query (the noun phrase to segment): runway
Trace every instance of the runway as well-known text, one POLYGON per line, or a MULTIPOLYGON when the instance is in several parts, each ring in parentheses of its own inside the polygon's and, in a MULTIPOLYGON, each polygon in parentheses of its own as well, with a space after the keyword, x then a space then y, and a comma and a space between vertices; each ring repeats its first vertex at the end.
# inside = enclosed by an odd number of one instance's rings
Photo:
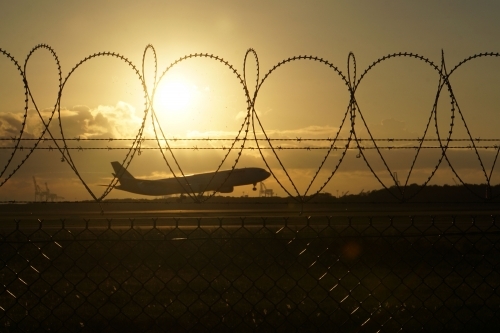
POLYGON ((54 219, 152 219, 173 217, 178 218, 194 217, 209 218, 242 217, 281 217, 285 218, 296 217, 379 217, 402 216, 441 216, 445 215, 454 216, 492 215, 500 215, 500 208, 498 204, 465 204, 461 203, 451 204, 390 204, 382 203, 346 204, 300 204, 293 202, 281 204, 267 204, 257 203, 251 204, 213 203, 190 203, 184 204, 137 202, 100 203, 90 202, 67 202, 63 203, 17 203, 0 205, 0 222, 4 221, 40 219, 45 220, 54 219))
POLYGON ((323 226, 354 227, 362 235, 364 229, 374 228, 382 232, 386 227, 404 229, 407 225, 424 231, 433 226, 439 226, 443 230, 452 227, 458 230, 469 230, 471 226, 478 227, 482 230, 491 230, 491 225, 496 229, 496 220, 500 213, 496 205, 432 205, 428 204, 412 205, 363 204, 351 205, 300 205, 293 203, 278 205, 248 204, 244 205, 213 204, 113 203, 78 202, 74 203, 28 203, 0 205, 0 229, 4 231, 19 229, 38 229, 85 228, 140 229, 144 230, 156 228, 203 228, 224 227, 233 229, 238 227, 253 228, 279 228, 285 226, 296 228, 311 227, 317 229, 323 226))

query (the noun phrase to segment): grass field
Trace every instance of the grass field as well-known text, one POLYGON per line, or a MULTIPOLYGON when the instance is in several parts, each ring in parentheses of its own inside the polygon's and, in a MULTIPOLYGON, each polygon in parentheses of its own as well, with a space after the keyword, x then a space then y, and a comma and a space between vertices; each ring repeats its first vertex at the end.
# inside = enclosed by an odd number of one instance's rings
POLYGON ((155 331, 309 331, 375 332, 420 331, 494 331, 500 327, 500 256, 499 229, 493 216, 457 217, 334 217, 244 219, 233 218, 114 220, 24 221, 2 225, 0 249, 1 262, 0 277, 0 330, 6 332, 31 331, 114 331, 118 332, 155 331))

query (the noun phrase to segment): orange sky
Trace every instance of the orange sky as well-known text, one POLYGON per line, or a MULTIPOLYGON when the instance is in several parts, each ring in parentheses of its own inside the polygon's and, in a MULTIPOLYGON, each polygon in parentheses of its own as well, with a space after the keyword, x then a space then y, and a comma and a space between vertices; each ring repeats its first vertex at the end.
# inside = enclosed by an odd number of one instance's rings
MULTIPOLYGON (((327 60, 346 74, 348 52, 356 54, 358 75, 380 57, 393 52, 411 52, 421 54, 440 66, 442 48, 448 71, 464 58, 477 53, 499 51, 498 4, 488 1, 423 1, 413 2, 391 1, 210 1, 133 1, 37 2, 20 0, 0 3, 0 48, 15 57, 22 67, 29 51, 40 42, 50 45, 59 57, 63 79, 81 59, 98 52, 111 51, 127 57, 140 69, 145 46, 151 42, 157 51, 159 74, 175 60, 185 55, 202 52, 221 56, 243 74, 243 58, 248 47, 254 48, 259 55, 260 79, 280 61, 296 55, 313 55, 327 60)), ((155 104, 166 138, 234 138, 244 120, 246 101, 241 84, 229 68, 212 59, 196 58, 181 63, 168 72, 160 83, 155 104)), ((339 76, 329 68, 317 62, 300 60, 284 65, 266 79, 255 102, 255 109, 267 133, 274 138, 327 138, 336 135, 349 102, 349 92, 339 76)), ((142 121, 144 106, 142 87, 133 70, 118 58, 99 57, 83 63, 67 80, 61 100, 63 130, 67 138, 134 138, 142 121)), ((373 136, 377 138, 422 138, 434 101, 439 77, 431 67, 412 58, 386 61, 378 65, 364 77, 356 93, 356 100, 373 136)), ((499 58, 483 58, 459 68, 450 78, 454 93, 473 138, 497 138, 499 58)), ((70 201, 91 198, 68 165, 61 162, 57 151, 39 150, 0 188, 0 200, 33 200, 32 175, 70 201)), ((0 54, 0 137, 9 138, 18 135, 23 116, 24 96, 22 81, 12 62, 0 54)), ((58 86, 57 66, 49 52, 40 49, 28 61, 26 73, 32 93, 44 119, 48 119, 57 98, 58 86)), ((87 150, 71 152, 83 177, 98 197, 103 188, 96 185, 110 183, 110 160, 123 160, 124 150, 87 150)), ((356 158, 357 151, 351 151, 325 190, 356 193, 381 187, 362 159, 356 158)), ((220 150, 194 150, 203 147, 221 147, 221 142, 184 141, 175 143, 179 149, 176 153, 184 171, 190 173, 215 170, 225 153, 220 150)), ((279 151, 278 153, 302 193, 327 151, 279 151)), ((157 151, 149 150, 132 160, 130 171, 139 178, 169 177, 168 169, 157 151)), ((449 158, 465 182, 483 182, 482 170, 472 150, 458 150, 449 153, 449 158)), ((422 183, 434 169, 440 154, 436 149, 421 154, 409 183, 422 183)), ((383 151, 391 169, 404 179, 414 155, 414 150, 383 151)), ((443 133, 447 132, 451 114, 448 93, 444 92, 439 102, 438 125, 443 133)), ((43 127, 36 112, 31 109, 28 113, 25 138, 39 136, 43 127)), ((266 167, 257 151, 245 150, 237 166, 266 167)), ((73 141, 71 146, 87 148, 126 147, 126 143, 105 141, 73 141)), ((325 181, 341 155, 335 151, 328 159, 318 181, 312 185, 313 193, 325 181)), ((367 158, 384 183, 390 186, 390 177, 375 153, 367 153, 367 158)), ((443 162, 432 183, 451 183, 455 176, 443 162)), ((266 151, 264 156, 286 188, 291 189, 271 152, 266 151)), ((467 138, 466 128, 457 114, 453 138, 467 138)), ((0 180, 11 174, 27 153, 18 152, 0 180)), ((486 172, 491 168, 495 150, 481 150, 486 172)), ((255 82, 255 63, 251 57, 248 62, 248 82, 255 82)), ((366 129, 358 116, 354 130, 362 137, 367 137, 366 129)), ((150 55, 145 64, 147 80, 151 81, 154 66, 150 55)), ((0 168, 4 167, 13 150, 1 149, 0 168)), ((265 183, 281 195, 286 194, 272 178, 265 183)), ((153 128, 148 117, 145 132, 145 138, 153 138, 153 128)), ((54 120, 49 128, 60 138, 59 124, 54 120)), ((308 147, 298 142, 281 142, 290 147, 308 147)), ((234 151, 223 168, 231 167, 236 156, 234 151)), ((252 192, 249 186, 237 190, 236 195, 252 192)), ((348 124, 341 130, 341 137, 346 138, 350 129, 348 124)), ((132 196, 114 191, 109 198, 132 196)), ((433 122, 427 138, 436 137, 433 122)), ((12 146, 12 141, 0 141, 2 147, 12 146)), ((144 147, 155 147, 155 142, 146 141, 144 147)), ((40 147, 55 146, 46 140, 40 147)), ((309 145, 328 146, 326 141, 309 145)), ((492 183, 497 183, 494 171, 492 183)))

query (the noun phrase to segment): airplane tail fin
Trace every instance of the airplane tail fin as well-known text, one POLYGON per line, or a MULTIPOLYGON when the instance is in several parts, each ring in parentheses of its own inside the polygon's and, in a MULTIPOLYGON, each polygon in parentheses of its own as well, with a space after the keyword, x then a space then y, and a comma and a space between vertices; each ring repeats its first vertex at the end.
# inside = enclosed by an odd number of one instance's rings
POLYGON ((121 185, 126 185, 131 183, 135 183, 135 178, 124 168, 122 166, 119 162, 115 161, 111 163, 113 168, 115 172, 113 175, 117 177, 121 185))

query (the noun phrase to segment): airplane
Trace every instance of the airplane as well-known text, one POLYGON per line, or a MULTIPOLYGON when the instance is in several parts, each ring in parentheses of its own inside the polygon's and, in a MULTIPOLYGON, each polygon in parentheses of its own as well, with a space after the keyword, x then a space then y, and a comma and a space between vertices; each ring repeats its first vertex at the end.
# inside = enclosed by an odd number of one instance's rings
POLYGON ((216 191, 222 193, 229 193, 233 192, 235 186, 239 186, 253 184, 253 190, 256 191, 256 184, 268 178, 271 174, 263 169, 254 167, 220 171, 216 173, 214 172, 196 174, 183 177, 160 179, 154 180, 138 179, 133 177, 118 161, 111 162, 114 171, 113 176, 117 177, 120 184, 113 187, 116 189, 142 195, 161 196, 166 195, 187 193, 191 191, 199 193, 207 191, 216 191))

